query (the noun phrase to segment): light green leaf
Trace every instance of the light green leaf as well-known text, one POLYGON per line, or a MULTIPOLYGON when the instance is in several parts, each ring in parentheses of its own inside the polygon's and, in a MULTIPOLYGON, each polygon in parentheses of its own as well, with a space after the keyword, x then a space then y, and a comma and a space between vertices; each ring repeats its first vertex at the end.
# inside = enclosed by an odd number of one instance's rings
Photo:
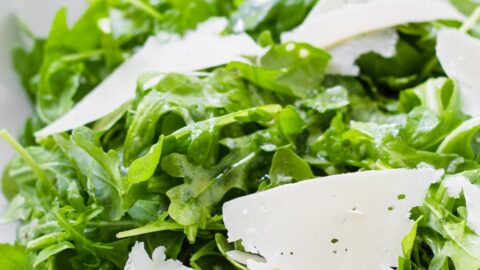
POLYGON ((437 151, 441 153, 449 154, 452 153, 461 155, 468 159, 474 159, 476 154, 472 146, 472 140, 477 133, 480 129, 480 118, 474 118, 464 122, 457 128, 450 133, 443 141, 439 147, 437 151))
POLYGON ((131 165, 128 171, 128 181, 133 184, 140 183, 146 181, 151 177, 152 177, 159 162, 162 152, 163 140, 164 136, 161 136, 156 144, 152 145, 148 153, 144 156, 134 161, 131 165))
POLYGON ((52 245, 41 250, 37 256, 34 263, 34 267, 36 267, 43 262, 47 260, 52 256, 53 256, 65 250, 70 249, 75 249, 74 245, 68 242, 64 242, 53 245, 52 245))
POLYGON ((0 243, 0 264, 3 270, 34 270, 27 256, 25 248, 19 244, 15 244, 13 245, 0 243))

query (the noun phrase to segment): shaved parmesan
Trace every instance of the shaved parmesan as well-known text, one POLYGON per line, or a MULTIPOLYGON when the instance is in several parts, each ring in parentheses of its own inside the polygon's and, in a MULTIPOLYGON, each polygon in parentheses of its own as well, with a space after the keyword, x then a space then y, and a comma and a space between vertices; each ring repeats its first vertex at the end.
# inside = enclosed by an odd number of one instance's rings
MULTIPOLYGON (((312 20, 319 15, 330 12, 341 7, 342 7, 353 4, 363 4, 368 2, 383 1, 381 0, 320 0, 315 6, 307 17, 305 18, 304 23, 308 23, 311 19, 312 20)), ((450 0, 436 0, 439 1, 447 2, 450 0)), ((395 0, 398 1, 405 1, 403 0, 395 0)))
POLYGON ((413 221, 409 220, 409 213, 412 207, 421 205, 430 184, 441 177, 442 172, 431 169, 371 171, 331 176, 279 187, 263 192, 243 197, 227 202, 223 208, 223 215, 230 242, 241 240, 247 252, 261 255, 266 259, 265 263, 255 260, 247 260, 247 264, 250 269, 317 270, 320 261, 324 269, 385 269, 396 264, 398 256, 402 254, 401 245, 402 238, 410 231, 413 221))
POLYGON ((275 269, 271 267, 264 263, 262 263, 252 260, 248 260, 246 264, 249 270, 278 270, 280 269, 275 269))
POLYGON ((458 82, 460 90, 462 105, 464 112, 473 116, 480 116, 480 84, 479 80, 480 76, 480 40, 474 38, 457 30, 451 29, 443 29, 439 31, 437 38, 437 55, 440 62, 447 75, 458 82))
MULTIPOLYGON (((332 59, 327 68, 326 72, 330 74, 336 74, 352 76, 357 76, 359 73, 359 69, 355 64, 356 59, 365 53, 374 52, 386 58, 394 56, 396 51, 396 44, 399 38, 398 35, 394 29, 389 29, 385 30, 377 30, 373 32, 367 31, 369 33, 354 34, 352 39, 348 38, 341 43, 333 42, 337 45, 327 46, 327 48, 332 57, 332 59)), ((329 14, 335 14, 346 8, 353 6, 360 7, 368 3, 377 3, 382 1, 387 2, 401 2, 406 0, 322 0, 316 5, 304 21, 303 25, 297 29, 312 27, 309 29, 316 32, 315 25, 318 20, 323 20, 322 17, 329 17, 329 14)), ((307 41, 316 38, 309 36, 307 41)), ((318 35, 324 38, 320 32, 318 35)), ((436 0, 437 2, 442 0, 436 0)))
POLYGON ((344 6, 354 4, 360 4, 369 2, 378 1, 379 0, 320 0, 314 7, 307 17, 305 18, 304 23, 308 23, 316 17, 322 14, 323 14, 327 13, 344 6))
POLYGON ((185 266, 181 262, 174 260, 170 259, 166 259, 165 251, 166 251, 165 247, 159 247, 155 249, 152 255, 152 258, 150 258, 146 251, 143 243, 137 242, 133 247, 130 254, 129 253, 129 258, 125 266, 124 270, 193 270, 185 266))
POLYGON ((468 226, 473 230, 480 236, 480 187, 471 183, 467 178, 463 176, 455 175, 446 178, 442 183, 447 189, 449 195, 454 198, 459 198, 461 192, 463 191, 466 203, 467 213, 468 211, 467 222, 468 226))
POLYGON ((197 30, 189 33, 182 39, 171 41, 165 44, 160 43, 154 38, 150 38, 139 51, 116 70, 70 111, 62 117, 36 133, 36 137, 42 137, 69 130, 87 124, 107 115, 125 103, 135 97, 137 78, 142 74, 148 72, 157 72, 161 73, 174 72, 189 72, 219 66, 234 60, 241 60, 242 55, 259 55, 263 50, 246 34, 220 36, 218 32, 226 22, 215 20, 214 23, 210 21, 199 26, 197 30))
POLYGON ((316 14, 312 14, 298 27, 292 31, 282 35, 282 41, 297 41, 306 42, 321 48, 328 48, 363 34, 389 28, 403 24, 417 22, 424 22, 442 19, 464 20, 464 16, 457 10, 447 2, 435 0, 377 0, 364 3, 340 4, 335 1, 333 3, 314 9, 318 12, 320 9, 320 15, 316 14))
POLYGON ((399 37, 395 29, 389 29, 363 35, 332 48, 328 50, 332 57, 332 58, 327 68, 326 72, 330 74, 336 74, 356 76, 359 74, 360 70, 355 64, 356 59, 365 53, 374 52, 386 58, 395 56, 396 47, 399 37))

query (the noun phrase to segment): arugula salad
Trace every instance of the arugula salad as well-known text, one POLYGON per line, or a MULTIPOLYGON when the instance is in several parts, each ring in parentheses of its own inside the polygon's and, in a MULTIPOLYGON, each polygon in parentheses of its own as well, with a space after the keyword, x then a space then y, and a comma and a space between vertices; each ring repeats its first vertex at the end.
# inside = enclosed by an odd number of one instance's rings
POLYGON ((3 129, 0 134, 18 153, 3 171, 2 190, 10 205, 0 221, 19 223, 16 244, 0 244, 0 270, 128 269, 133 270, 321 269, 480 270, 480 51, 480 2, 473 0, 377 0, 369 1, 311 0, 92 0, 82 17, 72 27, 67 24, 67 9, 58 10, 47 38, 39 38, 22 28, 32 47, 15 47, 12 51, 14 66, 35 110, 16 139, 3 129), (350 225, 352 247, 344 247, 345 237, 328 234, 328 257, 311 239, 344 226, 314 227, 339 216, 342 193, 359 203, 346 206, 355 219, 350 225), (386 211, 375 215, 360 206, 366 200, 386 211), (394 191, 397 206, 377 198, 394 191), (372 246, 380 240, 393 253, 381 252, 372 246), (255 241, 238 233, 239 229, 256 237, 255 241), (247 215, 263 207, 257 216, 247 215), (297 240, 298 250, 289 245, 297 240))

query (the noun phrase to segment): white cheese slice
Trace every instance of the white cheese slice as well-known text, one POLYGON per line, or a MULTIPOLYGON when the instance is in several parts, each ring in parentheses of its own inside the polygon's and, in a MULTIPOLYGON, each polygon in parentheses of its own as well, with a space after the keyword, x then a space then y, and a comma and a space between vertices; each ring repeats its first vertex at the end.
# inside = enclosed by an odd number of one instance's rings
MULTIPOLYGON (((327 13, 339 8, 343 7, 347 5, 356 4, 364 4, 368 2, 382 1, 386 1, 384 0, 321 0, 316 4, 312 10, 305 19, 303 23, 308 23, 309 21, 322 14, 327 13)), ((447 2, 450 0, 438 0, 437 1, 447 2)), ((399 1, 406 1, 404 0, 396 0, 399 1)))
POLYGON ((328 48, 360 35, 378 30, 387 29, 401 24, 431 21, 441 19, 446 19, 463 20, 465 17, 457 10, 447 2, 435 0, 377 0, 364 3, 356 3, 344 5, 333 4, 330 6, 316 9, 322 11, 321 15, 313 14, 298 27, 295 29, 282 35, 282 41, 295 41, 306 42, 321 48, 328 48))
POLYGON ((470 228, 476 232, 476 234, 480 235, 480 187, 471 183, 467 178, 463 176, 455 175, 446 178, 442 183, 447 189, 449 195, 454 198, 459 198, 461 192, 463 191, 466 203, 467 212, 468 214, 467 219, 467 223, 470 228))
POLYGON ((379 0, 320 0, 314 7, 305 19, 303 23, 308 23, 316 17, 322 14, 324 14, 332 11, 339 8, 352 4, 361 4, 369 2, 377 1, 379 0))
POLYGON ((280 270, 282 269, 274 268, 270 267, 268 264, 259 262, 254 260, 248 260, 246 265, 249 270, 280 270))
POLYGON ((35 134, 38 138, 69 130, 92 122, 112 112, 126 102, 135 97, 136 83, 139 76, 146 72, 186 72, 200 70, 225 64, 233 60, 241 60, 242 55, 259 55, 263 50, 246 34, 241 34, 222 36, 214 32, 223 28, 218 25, 227 23, 216 19, 213 23, 210 21, 199 26, 197 30, 189 33, 182 39, 172 41, 165 44, 160 43, 154 38, 150 38, 140 50, 116 70, 88 95, 66 114, 35 134))
MULTIPOLYGON (((355 64, 355 60, 360 56, 366 53, 374 52, 386 58, 394 56, 396 51, 396 44, 399 38, 397 33, 392 29, 387 29, 359 35, 359 36, 333 46, 328 48, 328 50, 332 57, 326 71, 329 74, 335 74, 351 76, 355 76, 359 75, 359 69, 355 64)), ((321 0, 311 11, 304 21, 303 25, 312 25, 320 18, 325 15, 348 6, 356 6, 371 2, 387 1, 385 0, 321 0)), ((396 0, 397 3, 406 0, 396 0)), ((439 2, 444 0, 435 0, 439 2)))
POLYGON ((246 263, 251 269, 318 270, 321 263, 322 269, 348 270, 353 269, 384 269, 396 265, 398 256, 402 254, 401 243, 404 236, 410 231, 413 221, 409 219, 409 213, 412 207, 421 205, 431 183, 440 179, 443 172, 425 168, 412 170, 406 169, 361 172, 325 177, 283 186, 227 202, 223 208, 223 215, 230 242, 241 240, 247 252, 261 255, 266 259, 266 263, 250 260, 246 263))
POLYGON ((437 56, 443 68, 448 76, 458 82, 460 90, 460 94, 462 105, 464 112, 473 116, 480 116, 480 40, 474 38, 460 31, 452 29, 443 29, 439 31, 437 38, 437 56))
POLYGON ((354 64, 357 58, 362 55, 370 52, 374 52, 386 58, 395 56, 396 51, 396 47, 399 37, 395 29, 388 29, 366 34, 353 39, 332 48, 328 50, 332 57, 330 62, 326 69, 326 73, 331 74, 335 74, 355 76, 359 75, 360 71, 358 67, 354 64))
POLYGON ((166 248, 162 246, 155 249, 152 255, 151 259, 145 250, 144 243, 140 242, 136 242, 131 251, 129 255, 129 258, 125 266, 124 270, 192 270, 191 268, 184 266, 181 262, 171 259, 167 259, 165 254, 166 248))

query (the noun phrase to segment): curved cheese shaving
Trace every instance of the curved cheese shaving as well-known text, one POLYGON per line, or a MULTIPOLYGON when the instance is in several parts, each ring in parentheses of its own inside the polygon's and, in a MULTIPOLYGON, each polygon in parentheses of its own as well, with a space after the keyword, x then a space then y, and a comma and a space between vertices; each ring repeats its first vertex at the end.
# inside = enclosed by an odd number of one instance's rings
POLYGON ((301 25, 292 31, 282 35, 282 41, 297 41, 306 42, 321 48, 328 48, 355 37, 363 34, 396 26, 407 23, 432 21, 440 19, 446 19, 463 20, 464 16, 448 3, 436 0, 377 0, 364 3, 359 3, 344 5, 332 5, 332 7, 325 8, 320 16, 312 15, 301 25))
POLYGON ((327 68, 326 72, 330 74, 336 74, 356 76, 361 72, 355 64, 356 59, 363 54, 371 52, 374 52, 386 58, 395 56, 396 47, 399 37, 395 29, 389 29, 363 35, 328 50, 332 57, 332 58, 327 68))
POLYGON ((331 176, 284 186, 233 200, 226 203, 223 209, 224 222, 228 231, 229 241, 241 240, 247 252, 261 255, 266 259, 266 263, 248 259, 247 263, 252 269, 317 270, 320 261, 323 269, 347 270, 354 269, 383 269, 396 265, 398 256, 402 254, 401 243, 404 236, 410 231, 413 221, 409 220, 409 212, 412 207, 421 205, 430 184, 440 178, 442 173, 431 169, 370 171, 331 176))
POLYGON ((242 34, 222 36, 214 32, 222 28, 220 24, 226 25, 226 21, 215 19, 215 21, 209 21, 199 26, 197 30, 189 33, 184 38, 171 41, 165 44, 160 43, 154 38, 150 38, 139 51, 123 64, 65 115, 36 133, 35 136, 42 137, 69 130, 85 125, 109 114, 122 105, 135 97, 137 78, 142 74, 148 72, 187 72, 205 69, 225 64, 234 60, 241 60, 242 55, 259 55, 263 50, 246 34, 242 34))

